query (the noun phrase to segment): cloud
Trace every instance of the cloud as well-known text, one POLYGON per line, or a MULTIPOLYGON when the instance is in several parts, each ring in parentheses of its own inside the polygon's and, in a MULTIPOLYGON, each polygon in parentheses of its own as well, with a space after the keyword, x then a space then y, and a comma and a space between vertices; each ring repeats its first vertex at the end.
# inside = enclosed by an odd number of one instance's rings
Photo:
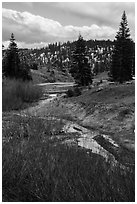
POLYGON ((55 6, 70 14, 71 17, 72 15, 83 20, 85 19, 85 21, 91 24, 96 24, 101 27, 103 26, 107 26, 112 28, 116 30, 117 32, 120 23, 122 14, 124 10, 126 11, 128 23, 129 27, 131 31, 131 35, 134 40, 135 38, 135 2, 58 2, 55 6))
MULTIPOLYGON (((40 44, 53 42, 60 41, 74 40, 78 38, 79 33, 79 31, 84 38, 85 39, 114 39, 115 33, 116 35, 116 31, 113 27, 103 25, 101 26, 94 24, 90 26, 81 26, 81 27, 70 25, 64 26, 62 25, 57 21, 43 17, 38 15, 34 15, 28 12, 20 12, 13 10, 3 8, 2 11, 2 25, 3 37, 3 41, 7 41, 9 38, 11 33, 13 32, 17 41, 21 42, 24 42, 24 46, 28 44, 29 46, 32 45, 36 45, 40 44)), ((23 43, 22 44, 23 47, 23 43)))
MULTIPOLYGON (((60 33, 62 28, 61 24, 57 22, 50 19, 47 19, 40 16, 32 15, 31 13, 27 12, 19 12, 8 9, 3 9, 2 12, 3 16, 2 21, 3 19, 3 33, 9 31, 9 35, 11 32, 15 33, 15 34, 19 41, 24 41, 30 43, 37 42, 41 42, 42 40, 46 41, 50 41, 52 39, 57 38, 60 33)), ((4 37, 6 35, 3 35, 3 39, 4 37)))
MULTIPOLYGON (((18 48, 30 48, 28 49, 35 48, 40 48, 44 47, 48 45, 49 44, 44 42, 34 43, 29 43, 17 41, 16 42, 18 46, 18 48)), ((8 48, 9 44, 9 40, 5 41, 3 41, 2 45, 3 44, 5 49, 8 48)))
POLYGON ((134 23, 135 13, 135 3, 133 2, 92 2, 58 2, 58 6, 60 9, 65 10, 70 13, 79 17, 86 18, 91 19, 89 20, 93 23, 96 22, 99 26, 104 25, 118 26, 116 25, 121 21, 121 16, 124 10, 125 10, 128 16, 128 19, 131 25, 134 23), (132 18, 131 16, 132 14, 132 18))

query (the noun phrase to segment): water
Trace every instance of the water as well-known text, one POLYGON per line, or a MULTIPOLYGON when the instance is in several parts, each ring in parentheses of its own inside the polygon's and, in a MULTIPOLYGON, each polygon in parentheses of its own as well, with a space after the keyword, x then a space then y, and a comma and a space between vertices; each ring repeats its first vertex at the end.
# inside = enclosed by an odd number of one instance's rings
POLYGON ((114 159, 113 155, 112 155, 100 145, 93 139, 88 137, 82 137, 84 138, 79 138, 78 141, 78 146, 84 147, 84 148, 92 150, 92 153, 98 154, 104 158, 105 158, 106 162, 107 161, 111 158, 109 157, 112 157, 114 161, 114 159))
MULTIPOLYGON (((71 122, 67 122, 63 129, 64 132, 69 133, 77 133, 79 134, 79 138, 77 140, 77 145, 83 148, 85 148, 91 150, 93 154, 94 153, 97 154, 103 157, 106 161, 110 161, 114 163, 117 163, 114 156, 100 145, 97 141, 93 139, 93 138, 99 134, 98 130, 93 132, 75 123, 71 122)), ((110 137, 106 135, 101 135, 106 139, 112 144, 117 147, 119 146, 110 138, 110 137)), ((73 142, 73 137, 72 139, 72 144, 73 142)), ((70 144, 70 139, 69 142, 70 144)))

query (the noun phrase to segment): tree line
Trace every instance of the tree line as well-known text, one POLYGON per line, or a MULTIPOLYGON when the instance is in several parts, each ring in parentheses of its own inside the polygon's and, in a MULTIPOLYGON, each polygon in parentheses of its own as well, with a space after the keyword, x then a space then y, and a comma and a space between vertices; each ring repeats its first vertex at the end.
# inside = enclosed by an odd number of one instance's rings
MULTIPOLYGON (((91 68, 88 62, 87 55, 87 50, 92 47, 96 47, 97 44, 101 46, 108 46, 113 45, 113 48, 111 58, 111 64, 105 69, 109 72, 109 76, 112 81, 116 81, 122 83, 125 81, 129 81, 135 73, 135 44, 130 37, 130 32, 125 11, 124 10, 118 31, 113 42, 109 40, 105 41, 101 41, 93 40, 85 41, 81 35, 79 35, 78 40, 75 42, 70 43, 69 41, 63 44, 69 48, 68 50, 62 49, 61 51, 61 44, 60 43, 50 44, 49 47, 42 51, 49 53, 48 52, 49 50, 53 52, 60 51, 60 55, 68 56, 69 54, 71 57, 71 65, 69 70, 76 82, 79 86, 83 86, 88 85, 92 83, 93 75, 91 68)), ((30 67, 25 59, 21 60, 19 56, 19 50, 15 41, 14 34, 12 33, 9 46, 3 59, 2 64, 2 70, 3 76, 13 78, 20 78, 24 80, 32 80, 30 72, 30 67)), ((95 72, 97 72, 98 68, 98 63, 96 63, 95 72)), ((104 63, 104 66, 107 66, 107 63, 104 63)))
MULTIPOLYGON (((122 19, 120 23, 119 29, 116 35, 115 40, 114 46, 111 63, 109 75, 112 81, 118 82, 122 83, 126 81, 132 80, 133 73, 134 75, 135 73, 135 66, 134 62, 135 52, 135 45, 133 41, 130 37, 130 32, 125 11, 124 10, 122 17, 122 19)), ((71 70, 72 75, 75 79, 78 84, 83 86, 84 85, 88 85, 92 83, 92 79, 93 75, 91 73, 90 68, 87 62, 87 60, 85 54, 85 42, 81 35, 80 35, 77 42, 73 57, 73 64, 71 70)))

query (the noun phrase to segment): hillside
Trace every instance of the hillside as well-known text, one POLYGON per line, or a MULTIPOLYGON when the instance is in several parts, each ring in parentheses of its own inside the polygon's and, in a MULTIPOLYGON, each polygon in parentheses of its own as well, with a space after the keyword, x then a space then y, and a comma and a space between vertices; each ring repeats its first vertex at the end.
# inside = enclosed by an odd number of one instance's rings
POLYGON ((64 101, 65 104, 68 104, 68 110, 70 106, 71 108, 72 114, 79 119, 82 125, 94 130, 98 130, 105 133, 106 132, 111 135, 112 138, 128 147, 132 149, 134 149, 134 121, 135 117, 134 113, 135 103, 135 88, 134 84, 124 84, 122 85, 110 85, 97 92, 92 90, 85 91, 84 90, 82 95, 78 97, 74 97, 70 99, 68 100, 70 101, 64 101), (85 113, 84 115, 80 113, 81 109, 83 109, 85 113), (76 103, 76 108, 75 106, 76 103))
POLYGON ((31 73, 33 82, 35 84, 41 83, 54 82, 58 82, 56 81, 63 82, 73 82, 74 80, 70 74, 66 71, 65 73, 61 71, 60 71, 56 68, 51 68, 49 72, 47 68, 48 67, 41 67, 43 68, 38 68, 40 69, 36 70, 31 69, 31 73))

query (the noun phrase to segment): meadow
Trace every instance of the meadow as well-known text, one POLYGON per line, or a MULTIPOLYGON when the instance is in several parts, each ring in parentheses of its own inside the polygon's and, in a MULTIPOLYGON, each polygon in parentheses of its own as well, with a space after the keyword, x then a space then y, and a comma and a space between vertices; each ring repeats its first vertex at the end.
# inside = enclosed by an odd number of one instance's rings
MULTIPOLYGON (((75 138, 76 141, 79 136, 74 133, 67 133, 62 131, 65 120, 75 121, 90 129, 94 130, 98 129, 101 132, 108 131, 111 136, 122 146, 125 139, 134 140, 132 132, 134 128, 133 120, 127 120, 131 116, 134 109, 134 85, 122 85, 110 86, 99 92, 91 92, 94 90, 84 90, 80 96, 61 99, 48 103, 37 111, 35 115, 27 114, 23 116, 21 110, 25 107, 33 106, 42 96, 43 92, 40 87, 36 87, 30 83, 25 83, 18 81, 6 81, 3 85, 3 122, 2 126, 3 130, 2 161, 2 186, 3 202, 135 202, 135 172, 134 165, 123 165, 119 162, 113 165, 105 160, 104 158, 88 149, 80 147, 79 145, 73 145, 64 142, 66 138, 70 139, 75 138), (105 122, 108 112, 115 115, 114 108, 118 116, 112 117, 108 124, 108 130, 105 122), (82 107, 86 112, 85 118, 87 123, 79 119, 82 107), (131 123, 130 130, 125 129, 125 118, 129 125, 131 123), (109 105, 115 106, 110 109, 104 109, 104 104, 109 105), (92 119, 92 113, 94 116, 94 124, 89 121, 87 117, 92 119), (124 129, 119 132, 118 129, 122 124, 124 129), (102 121, 101 125, 96 121, 102 121), (99 114, 96 110, 100 110, 99 114), (123 105, 125 108, 123 111, 123 105), (70 107, 70 102, 72 106, 70 107)), ((124 152, 121 151, 122 159, 118 158, 123 164, 127 161, 134 162, 134 151, 126 148, 124 152), (126 158, 128 154, 131 158, 126 158)), ((104 148, 108 148, 106 141, 102 141, 98 136, 97 140, 104 148)))

